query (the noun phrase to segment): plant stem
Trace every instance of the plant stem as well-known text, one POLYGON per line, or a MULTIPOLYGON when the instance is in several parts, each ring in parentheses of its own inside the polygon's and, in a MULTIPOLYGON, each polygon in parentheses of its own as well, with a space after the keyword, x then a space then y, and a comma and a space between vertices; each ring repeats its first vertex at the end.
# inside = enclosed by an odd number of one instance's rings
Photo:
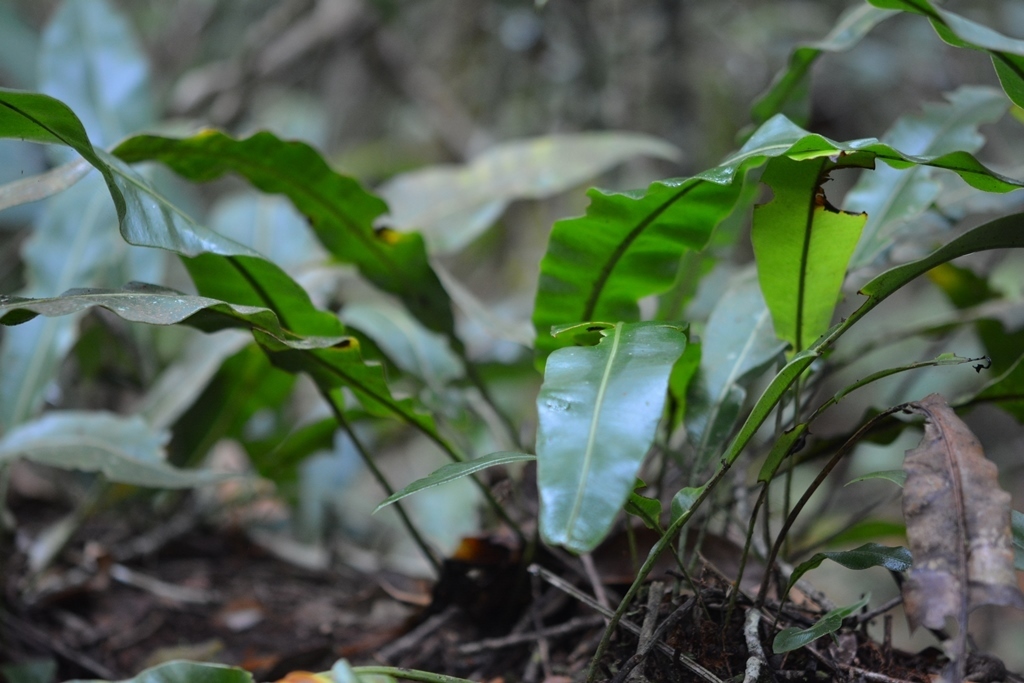
POLYGON ((446 675, 423 671, 398 667, 380 666, 360 666, 351 668, 357 676, 368 675, 380 675, 389 676, 399 679, 414 681, 418 683, 475 683, 469 680, 446 675))
POLYGON ((755 606, 759 610, 763 605, 766 597, 773 566, 789 531, 798 516, 813 494, 832 470, 859 442, 863 435, 869 431, 875 423, 891 414, 903 411, 907 404, 901 404, 885 410, 862 425, 842 446, 822 469, 816 478, 806 490, 786 519, 766 559, 765 572, 755 606))
POLYGON ((677 518, 667 529, 664 535, 656 542, 627 592, 610 618, 602 638, 588 667, 585 680, 589 683, 594 683, 598 673, 598 667, 601 659, 609 647, 611 639, 619 623, 643 584, 646 578, 653 569, 658 557, 670 546, 672 541, 729 470, 732 462, 723 460, 715 473, 707 483, 700 494, 688 510, 677 518))
MULTIPOLYGON (((346 433, 351 440, 364 463, 388 496, 393 495, 395 491, 357 436, 331 392, 322 390, 322 394, 327 402, 339 425, 346 433)), ((437 576, 441 576, 441 563, 412 521, 400 501, 393 504, 402 523, 414 541, 433 568, 437 576)))

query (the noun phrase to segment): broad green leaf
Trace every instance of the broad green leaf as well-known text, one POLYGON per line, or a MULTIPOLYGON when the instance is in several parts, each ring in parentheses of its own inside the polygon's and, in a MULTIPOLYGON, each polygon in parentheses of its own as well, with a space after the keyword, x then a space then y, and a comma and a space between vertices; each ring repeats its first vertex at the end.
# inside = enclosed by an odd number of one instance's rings
POLYGON ((697 467, 702 468, 711 456, 725 447, 747 395, 747 386, 770 363, 779 357, 785 346, 779 342, 772 328, 772 320, 755 279, 744 275, 737 279, 722 296, 709 317, 701 343, 702 353, 699 373, 688 394, 688 410, 685 421, 690 442, 695 450, 697 467))
POLYGON ((809 347, 793 356, 767 386, 723 457, 725 464, 733 463, 795 380, 843 334, 880 303, 902 287, 936 266, 967 254, 996 249, 1024 247, 1024 213, 1002 217, 978 227, 956 238, 924 258, 888 270, 875 277, 859 291, 868 298, 841 323, 833 327, 809 347))
POLYGON ((809 559, 803 562, 794 569, 787 586, 787 593, 805 573, 820 566, 826 559, 831 560, 849 569, 860 570, 880 566, 894 572, 907 572, 912 564, 912 558, 908 549, 900 546, 894 547, 885 546, 875 543, 868 543, 854 549, 845 551, 830 551, 817 553, 809 559))
MULTIPOLYGON (((103 184, 96 173, 49 202, 22 250, 22 259, 26 268, 26 296, 50 296, 76 286, 97 286, 104 283, 105 273, 124 252, 125 247, 114 230, 116 216, 103 190, 103 184)), ((41 408, 45 389, 53 379, 66 354, 74 345, 78 337, 78 316, 50 319, 38 324, 5 333, 0 344, 0 365, 5 369, 0 375, 0 425, 9 428, 32 417, 41 408)))
POLYGON ((780 654, 800 648, 811 643, 821 637, 836 632, 842 625, 842 621, 851 616, 868 604, 870 596, 868 595, 852 605, 832 610, 824 615, 818 622, 808 629, 799 629, 795 627, 787 628, 778 633, 773 641, 772 649, 775 654, 780 654))
POLYGON ((199 294, 206 297, 235 304, 266 308, 275 313, 283 327, 296 334, 312 336, 335 336, 343 333, 343 326, 333 314, 315 307, 304 289, 277 265, 260 257, 240 256, 227 257, 209 253, 190 258, 181 258, 199 294))
POLYGON ((418 230, 422 233, 432 254, 456 253, 490 227, 511 201, 519 199, 542 199, 564 192, 630 158, 641 155, 677 161, 680 151, 669 143, 643 134, 620 132, 597 132, 553 135, 497 145, 480 154, 467 164, 430 167, 395 176, 377 189, 391 207, 387 225, 403 231, 418 230))
POLYGON ((152 99, 149 89, 149 69, 145 55, 135 39, 134 32, 124 16, 107 0, 77 0, 59 4, 42 34, 39 69, 40 74, 39 89, 67 104, 77 114, 94 144, 100 147, 112 145, 124 137, 152 124, 155 118, 152 99))
POLYGON ((171 289, 139 283, 131 283, 121 290, 92 289, 71 290, 57 297, 42 299, 30 299, 19 297, 4 297, 0 302, 0 324, 10 325, 23 323, 37 316, 56 317, 77 313, 93 307, 102 307, 128 321, 159 325, 185 323, 208 332, 235 327, 258 329, 278 339, 282 345, 298 349, 322 348, 350 342, 351 338, 344 335, 340 322, 336 329, 340 334, 327 337, 300 337, 282 328, 276 315, 268 309, 227 303, 205 297, 186 295, 171 289))
POLYGON ((1024 41, 1010 38, 962 16, 936 6, 929 0, 868 0, 871 4, 877 7, 902 11, 926 16, 941 39, 950 45, 989 52, 997 76, 1005 92, 1016 105, 1024 107, 1024 41))
POLYGON ((878 24, 896 13, 883 10, 864 4, 855 6, 844 12, 827 36, 821 40, 800 45, 791 53, 787 67, 778 73, 766 92, 759 96, 752 107, 751 116, 755 124, 760 124, 779 113, 783 113, 804 126, 810 114, 809 92, 811 67, 823 52, 841 52, 851 49, 878 24))
POLYGON ((673 365, 685 348, 686 338, 683 329, 660 323, 619 324, 590 326, 604 336, 596 346, 560 349, 549 358, 543 384, 537 399, 539 418, 537 442, 538 480, 541 502, 541 531, 547 541, 579 553, 591 550, 604 538, 632 490, 637 472, 652 442, 663 411, 669 375, 673 365))
POLYGON ((117 212, 118 219, 123 220, 126 213, 125 199, 115 181, 113 171, 96 153, 81 122, 68 106, 54 98, 41 94, 0 88, 0 138, 10 138, 48 144, 63 145, 75 150, 87 161, 100 171, 106 183, 117 212))
POLYGON ((323 389, 328 391, 343 387, 350 389, 370 414, 381 417, 396 417, 417 428, 436 441, 441 440, 430 415, 419 411, 417 403, 408 398, 398 399, 392 396, 381 365, 363 360, 358 341, 353 338, 348 338, 329 348, 303 350, 292 348, 278 339, 259 330, 253 329, 256 340, 268 355, 275 366, 292 373, 305 372, 323 389))
POLYGON ((422 380, 432 391, 439 392, 450 382, 462 376, 465 372, 462 363, 449 347, 446 338, 425 328, 402 308, 384 300, 363 303, 347 304, 340 313, 341 320, 346 324, 364 333, 403 371, 422 380))
POLYGON ((399 296, 414 315, 432 329, 451 334, 452 320, 449 300, 428 262, 422 237, 418 234, 374 229, 374 221, 388 209, 383 201, 366 191, 353 179, 333 171, 313 148, 303 143, 282 141, 270 133, 259 133, 239 141, 218 132, 207 131, 191 138, 177 139, 153 136, 136 136, 120 144, 113 153, 127 162, 160 161, 184 177, 197 182, 209 181, 230 173, 239 174, 263 192, 283 194, 309 219, 312 229, 326 249, 340 262, 355 264, 363 275, 381 289, 399 296))
MULTIPOLYGON (((123 680, 117 683, 253 683, 253 678, 251 674, 243 669, 219 664, 182 661, 172 661, 145 670, 132 678, 123 680)), ((68 683, 108 683, 100 680, 81 680, 68 683)))
POLYGON ((870 480, 884 480, 889 481, 902 488, 906 480, 906 473, 901 469, 897 470, 887 470, 872 472, 853 479, 847 482, 846 486, 859 482, 870 480))
POLYGON ((525 461, 535 460, 537 456, 516 452, 497 452, 472 460, 449 463, 443 466, 426 477, 420 479, 397 491, 378 505, 374 512, 422 490, 438 486, 475 473, 490 467, 525 461))
POLYGON ((803 130, 779 114, 762 125, 738 152, 720 165, 691 178, 668 180, 651 184, 646 191, 623 193, 587 192, 592 201, 585 216, 556 222, 542 263, 533 320, 537 335, 536 345, 538 365, 553 349, 574 343, 573 338, 555 339, 549 333, 552 327, 601 320, 636 321, 639 316, 638 300, 667 290, 675 281, 681 255, 686 251, 704 248, 714 227, 731 213, 744 185, 741 180, 747 170, 763 165, 768 159, 783 156, 804 162, 829 157, 832 168, 869 167, 878 159, 900 169, 923 165, 954 171, 973 187, 991 192, 1005 192, 1022 187, 1021 183, 992 172, 966 152, 955 152, 935 157, 909 156, 872 138, 839 143, 803 130))
MULTIPOLYGON (((906 221, 920 214, 936 200, 942 187, 933 179, 933 170, 927 167, 917 167, 901 171, 887 166, 880 166, 873 171, 865 171, 844 199, 844 208, 856 212, 867 212, 868 218, 862 236, 850 264, 851 269, 869 265, 891 244, 894 232, 906 221)), ((912 154, 928 156, 945 154, 957 151, 975 152, 983 146, 984 141, 977 126, 995 122, 1005 114, 1009 104, 997 89, 975 86, 966 86, 946 95, 947 104, 925 104, 923 114, 903 117, 881 138, 885 143, 912 154)))
POLYGON ((113 181, 126 205, 126 212, 120 222, 121 235, 129 244, 165 249, 183 256, 195 257, 204 254, 216 254, 224 256, 240 255, 254 257, 258 256, 257 252, 213 231, 194 220, 157 190, 148 180, 123 161, 103 150, 97 150, 97 154, 106 168, 111 172, 113 181))
POLYGON ((761 288, 779 338, 789 342, 793 351, 801 350, 820 336, 829 327, 845 276, 848 263, 868 216, 838 211, 825 199, 822 187, 832 166, 826 157, 802 162, 782 157, 769 161, 761 178, 773 191, 775 197, 769 203, 755 207, 751 235, 761 288))
POLYGON ((0 464, 21 458, 56 467, 102 473, 110 481, 150 487, 169 488, 191 487, 222 480, 226 475, 209 471, 175 469, 164 461, 164 446, 168 438, 167 432, 156 431, 137 416, 123 417, 108 413, 88 411, 60 411, 48 413, 37 419, 12 428, 0 440, 0 464))
POLYGON ((674 429, 688 419, 688 394, 700 367, 702 354, 701 342, 695 341, 687 344, 683 354, 674 366, 669 381, 669 392, 673 400, 671 421, 671 428, 674 429))

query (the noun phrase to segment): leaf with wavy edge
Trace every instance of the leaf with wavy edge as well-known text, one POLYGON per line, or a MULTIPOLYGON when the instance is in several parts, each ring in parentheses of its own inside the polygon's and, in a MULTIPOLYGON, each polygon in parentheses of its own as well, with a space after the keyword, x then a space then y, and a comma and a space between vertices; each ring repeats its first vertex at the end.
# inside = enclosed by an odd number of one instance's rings
POLYGON ((76 313, 95 307, 102 307, 128 321, 159 325, 186 324, 208 332, 239 327, 262 331, 274 337, 289 348, 298 349, 324 348, 351 340, 344 332, 343 326, 338 321, 335 336, 301 337, 282 327, 278 317, 271 311, 265 308, 233 304, 205 297, 186 295, 172 289, 140 283, 132 283, 120 290, 98 289, 73 289, 57 297, 37 299, 9 296, 0 297, 0 324, 15 325, 24 323, 39 315, 55 317, 76 313))
POLYGON ((1007 37, 986 26, 979 24, 947 10, 935 6, 928 0, 867 0, 873 5, 880 8, 899 10, 927 17, 941 39, 952 46, 979 50, 989 53, 997 76, 1005 92, 1016 105, 1024 107, 1024 41, 1007 37))
POLYGON ((448 297, 428 262, 422 237, 418 234, 374 229, 374 221, 388 210, 383 200, 367 192, 353 179, 333 171, 315 149, 304 143, 282 140, 265 131, 239 141, 217 131, 206 131, 190 138, 178 139, 146 135, 132 137, 118 145, 113 153, 126 162, 159 161, 190 181, 205 182, 233 172, 240 175, 261 191, 284 195, 308 218, 318 239, 338 261, 355 264, 363 275, 380 288, 400 297, 413 314, 432 329, 451 334, 453 322, 448 297))
POLYGON ((778 113, 786 113, 792 118, 804 125, 810 113, 809 90, 811 66, 823 52, 842 52, 852 48, 877 25, 896 13, 860 4, 844 12, 830 32, 821 40, 799 45, 790 55, 788 65, 776 75, 768 89, 756 99, 751 109, 751 118, 758 125, 778 113))
MULTIPOLYGON (((996 122, 1004 115, 1008 107, 1007 100, 997 88, 966 86, 945 95, 946 103, 924 103, 922 113, 901 117, 882 138, 885 143, 915 154, 932 155, 958 151, 975 152, 983 146, 984 138, 978 131, 978 125, 996 122)), ((906 221, 922 213, 939 195, 941 188, 930 167, 919 167, 902 171, 882 166, 871 173, 865 172, 844 198, 843 209, 867 212, 868 218, 861 238, 850 264, 851 269, 869 265, 891 244, 894 231, 906 221)))
POLYGON ((601 320, 636 321, 639 316, 638 301, 646 296, 663 292, 672 285, 684 250, 703 248, 715 226, 731 212, 742 188, 741 178, 746 171, 781 155, 797 161, 831 157, 835 167, 870 167, 878 158, 899 169, 923 165, 954 171, 973 187, 992 192, 1005 192, 1022 187, 1022 183, 990 171, 967 152, 955 152, 934 157, 908 156, 872 138, 840 143, 803 130, 779 114, 761 126, 741 149, 715 168, 689 178, 656 182, 643 191, 627 193, 607 193, 594 189, 587 193, 592 200, 585 216, 557 222, 552 230, 549 245, 542 263, 533 320, 537 332, 536 349, 539 366, 553 349, 574 344, 574 338, 555 339, 549 332, 552 327, 601 320))
POLYGON ((537 447, 541 531, 547 541, 577 552, 586 552, 597 546, 607 533, 633 488, 637 471, 652 442, 663 411, 670 371, 685 348, 686 338, 682 328, 662 323, 593 323, 586 326, 589 332, 603 335, 598 345, 561 349, 550 357, 537 401, 539 417, 537 447))
POLYGON ((854 604, 829 611, 818 621, 808 629, 800 629, 796 627, 790 627, 782 630, 775 636, 772 646, 772 651, 776 654, 780 654, 800 648, 811 643, 821 637, 836 632, 842 625, 842 621, 851 616, 868 604, 871 596, 867 595, 854 604))

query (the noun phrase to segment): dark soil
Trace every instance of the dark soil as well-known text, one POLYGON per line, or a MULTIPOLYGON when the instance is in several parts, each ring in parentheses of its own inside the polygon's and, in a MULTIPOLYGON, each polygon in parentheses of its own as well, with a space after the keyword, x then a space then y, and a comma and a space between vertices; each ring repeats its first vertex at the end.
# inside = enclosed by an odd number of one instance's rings
MULTIPOLYGON (((595 593, 585 571, 550 557, 541 558, 547 573, 526 573, 515 551, 493 553, 496 544, 483 540, 460 548, 460 557, 447 560, 441 580, 433 585, 380 571, 370 576, 350 569, 308 570, 278 558, 236 531, 167 520, 165 539, 154 532, 126 536, 124 518, 106 519, 101 513, 80 534, 90 542, 72 541, 51 567, 30 582, 25 554, 15 553, 4 566, 4 609, 0 614, 0 661, 17 662, 46 657, 58 663, 58 679, 124 679, 169 658, 213 661, 245 667, 260 681, 275 681, 296 670, 325 671, 342 656, 354 664, 383 664, 427 670, 476 680, 556 683, 583 679, 603 633, 605 621, 595 609, 568 592, 573 586, 587 596, 595 593)), ((682 578, 663 573, 654 587, 654 599, 644 590, 623 620, 596 672, 600 680, 667 682, 708 680, 702 669, 721 681, 743 681, 750 654, 744 629, 752 604, 742 595, 730 610, 727 583, 707 569, 696 576, 698 597, 682 578), (661 630, 641 642, 625 625, 661 630)), ((763 653, 761 680, 790 681, 872 680, 877 681, 925 681, 943 665, 937 652, 908 655, 867 639, 862 626, 845 627, 833 642, 824 637, 808 648, 784 655, 771 654, 776 608, 768 604, 756 629, 763 653)), ((821 614, 805 601, 800 610, 787 606, 779 626, 808 626, 821 614)), ((603 585, 612 608, 627 586, 603 585)))

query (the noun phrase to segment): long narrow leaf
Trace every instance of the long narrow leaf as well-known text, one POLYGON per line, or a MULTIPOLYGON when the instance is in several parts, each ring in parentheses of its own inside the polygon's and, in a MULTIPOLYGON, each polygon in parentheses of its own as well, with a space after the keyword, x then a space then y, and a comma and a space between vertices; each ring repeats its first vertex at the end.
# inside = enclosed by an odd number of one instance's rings
POLYGON ((1016 105, 1024 107, 1024 41, 1010 38, 962 16, 936 6, 929 0, 868 0, 871 4, 877 7, 902 11, 926 16, 941 39, 951 45, 979 50, 989 53, 996 73, 1005 92, 1016 105))
POLYGON ((548 541, 578 552, 590 551, 604 538, 633 488, 639 467, 651 444, 664 407, 668 379, 673 365, 685 348, 686 337, 680 328, 658 323, 618 323, 614 325, 590 325, 604 336, 597 346, 560 349, 548 361, 543 384, 537 400, 539 419, 537 443, 538 479, 541 501, 541 532, 548 541))
POLYGON ((787 67, 778 73, 766 92, 759 96, 752 107, 751 115, 756 125, 779 113, 785 113, 804 126, 810 113, 809 91, 811 67, 823 52, 842 52, 852 48, 879 23, 892 16, 896 13, 865 5, 854 6, 842 15, 827 36, 821 40, 800 45, 791 53, 787 67))
MULTIPOLYGON (((19 297, 4 297, 0 302, 0 324, 10 325, 23 323, 37 316, 56 317, 77 313, 93 307, 102 307, 129 321, 160 325, 185 323, 208 332, 237 327, 256 329, 273 336, 288 347, 303 349, 329 347, 352 339, 342 334, 328 337, 300 337, 282 328, 277 316, 269 309, 232 304, 204 297, 186 295, 171 289, 138 283, 134 283, 121 290, 71 290, 58 297, 43 299, 30 299, 19 297)), ((344 330, 339 322, 335 331, 344 330)))
MULTIPOLYGON (((865 171, 844 199, 844 209, 867 213, 868 219, 850 266, 856 268, 869 264, 892 243, 892 236, 899 226, 923 212, 938 197, 941 187, 933 178, 932 168, 918 167, 901 171, 882 165, 872 172, 865 171)), ((993 88, 970 86, 945 95, 949 103, 925 104, 923 114, 903 117, 881 138, 885 143, 917 155, 938 155, 958 151, 976 152, 985 142, 978 130, 979 125, 995 122, 1005 114, 1008 104, 1002 93, 993 88)))
POLYGON ((703 467, 711 455, 723 448, 738 418, 747 394, 747 384, 769 363, 779 357, 784 348, 773 331, 771 318, 756 281, 751 277, 744 277, 726 291, 713 309, 703 336, 699 375, 689 389, 685 422, 689 439, 695 448, 697 467, 703 467))
POLYGON ((867 216, 839 211, 833 208, 824 197, 822 187, 832 166, 827 158, 801 162, 781 157, 769 161, 761 178, 774 192, 771 202, 755 208, 751 234, 761 287, 772 317, 776 334, 791 345, 793 352, 805 348, 829 327, 844 279, 848 262, 856 245, 867 216))
POLYGON ((209 131, 190 138, 176 139, 153 136, 136 136, 120 144, 114 151, 115 155, 128 162, 159 160, 184 177, 199 182, 211 180, 233 172, 245 178, 261 191, 285 195, 306 216, 320 241, 335 258, 342 262, 355 264, 363 275, 380 288, 399 296, 413 313, 430 328, 450 334, 453 330, 449 300, 428 262, 422 237, 418 234, 374 229, 374 221, 387 210, 384 201, 366 191, 353 179, 334 172, 313 148, 303 143, 283 141, 265 131, 239 141, 218 132, 209 131))
POLYGON ((893 268, 880 274, 864 286, 859 292, 869 298, 841 323, 833 327, 808 348, 796 354, 770 382, 753 408, 723 457, 723 461, 730 464, 737 458, 789 388, 806 369, 818 358, 843 334, 875 307, 895 292, 933 267, 963 255, 994 249, 1024 247, 1024 212, 997 219, 976 228, 951 241, 925 258, 893 268))
POLYGON ((518 462, 535 460, 537 456, 516 452, 497 452, 472 460, 450 463, 443 466, 429 475, 419 479, 393 494, 378 505, 374 512, 417 492, 453 481, 470 475, 490 467, 518 462))

